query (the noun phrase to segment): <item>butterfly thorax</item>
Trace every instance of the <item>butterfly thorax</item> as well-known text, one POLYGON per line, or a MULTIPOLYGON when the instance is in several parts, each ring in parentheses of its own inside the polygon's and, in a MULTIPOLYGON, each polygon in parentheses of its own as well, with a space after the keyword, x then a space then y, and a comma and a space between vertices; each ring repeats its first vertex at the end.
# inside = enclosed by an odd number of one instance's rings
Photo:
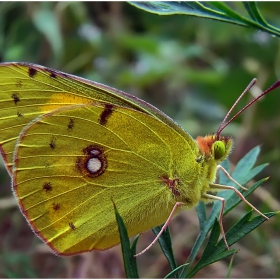
MULTIPOLYGON (((215 134, 213 135, 208 135, 204 137, 199 137, 196 139, 197 149, 193 149, 193 156, 192 160, 196 163, 185 165, 183 169, 172 176, 164 175, 160 177, 161 180, 168 188, 170 196, 168 201, 172 201, 171 205, 173 205, 174 201, 183 203, 183 208, 188 209, 193 208, 200 200, 207 203, 213 201, 207 197, 206 194, 215 194, 216 190, 212 185, 210 189, 210 184, 215 183, 217 167, 221 162, 227 158, 231 151, 233 142, 231 138, 220 136, 218 140, 215 134)), ((189 154, 188 158, 189 162, 191 158, 189 154)))
MULTIPOLYGON (((213 193, 213 189, 208 185, 215 182, 216 176, 217 166, 228 157, 231 152, 233 145, 233 141, 231 137, 225 136, 220 136, 218 140, 214 133, 213 135, 207 135, 204 137, 200 137, 202 136, 197 137, 196 141, 199 147, 201 155, 198 159, 201 166, 201 170, 200 177, 204 180, 201 183, 201 195, 209 193, 213 193)), ((205 202, 210 202, 210 200, 206 200, 202 198, 200 199, 205 202)))

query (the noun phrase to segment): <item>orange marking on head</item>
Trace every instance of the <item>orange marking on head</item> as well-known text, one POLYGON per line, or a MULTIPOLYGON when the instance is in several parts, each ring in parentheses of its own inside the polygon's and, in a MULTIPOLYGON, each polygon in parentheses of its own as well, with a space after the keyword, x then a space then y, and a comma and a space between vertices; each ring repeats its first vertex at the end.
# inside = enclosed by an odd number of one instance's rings
POLYGON ((199 136, 196 139, 196 141, 200 149, 201 153, 207 156, 209 156, 211 153, 211 149, 216 137, 215 135, 206 135, 205 137, 199 136))

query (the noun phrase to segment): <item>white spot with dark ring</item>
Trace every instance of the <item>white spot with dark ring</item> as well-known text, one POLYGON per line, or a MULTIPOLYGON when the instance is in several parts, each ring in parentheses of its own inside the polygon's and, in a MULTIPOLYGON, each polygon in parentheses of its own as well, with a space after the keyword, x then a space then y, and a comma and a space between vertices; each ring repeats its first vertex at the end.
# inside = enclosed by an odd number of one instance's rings
POLYGON ((90 173, 94 173, 93 174, 98 172, 102 167, 102 163, 100 159, 98 158, 90 158, 87 163, 87 168, 90 173))

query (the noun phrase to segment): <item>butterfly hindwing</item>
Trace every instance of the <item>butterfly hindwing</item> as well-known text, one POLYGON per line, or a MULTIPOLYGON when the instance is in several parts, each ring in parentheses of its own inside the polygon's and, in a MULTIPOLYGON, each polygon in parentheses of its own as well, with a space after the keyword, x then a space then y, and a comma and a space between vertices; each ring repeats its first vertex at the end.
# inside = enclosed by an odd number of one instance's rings
POLYGON ((196 185, 197 175, 186 174, 186 164, 193 169, 198 168, 196 160, 198 149, 194 141, 190 143, 178 133, 163 122, 151 116, 132 109, 110 104, 96 104, 90 105, 78 105, 55 110, 43 116, 39 117, 23 130, 18 141, 14 156, 13 187, 23 213, 36 233, 59 254, 70 255, 94 249, 106 249, 118 243, 119 239, 112 200, 116 204, 123 218, 131 236, 164 222, 170 213, 176 201, 176 196, 165 183, 164 178, 175 177, 186 178, 190 185, 196 185))

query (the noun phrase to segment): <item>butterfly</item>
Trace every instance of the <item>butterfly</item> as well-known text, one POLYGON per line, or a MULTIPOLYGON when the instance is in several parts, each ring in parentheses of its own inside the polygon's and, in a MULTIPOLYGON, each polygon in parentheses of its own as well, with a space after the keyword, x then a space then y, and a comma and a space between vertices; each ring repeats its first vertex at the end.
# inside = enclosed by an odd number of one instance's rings
MULTIPOLYGON (((144 101, 117 89, 42 66, 28 63, 1 63, 0 68, 0 149, 7 169, 12 179, 12 188, 22 213, 35 233, 58 255, 67 256, 93 250, 104 250, 117 245, 120 241, 115 215, 113 201, 122 217, 130 237, 164 223, 162 231, 166 228, 171 218, 181 210, 193 208, 199 201, 210 202, 221 199, 222 207, 219 219, 224 240, 227 246, 222 224, 222 215, 225 201, 214 194, 218 191, 228 189, 234 190, 242 199, 261 215, 267 218, 245 199, 239 191, 232 187, 215 184, 217 168, 221 168, 220 163, 227 158, 232 149, 233 141, 231 137, 221 135, 222 130, 240 113, 262 96, 279 86, 278 82, 246 106, 229 121, 227 119, 235 104, 229 112, 215 134, 199 137, 195 140, 169 117, 153 106, 144 101)), ((254 85, 254 79, 237 101, 254 85)))

